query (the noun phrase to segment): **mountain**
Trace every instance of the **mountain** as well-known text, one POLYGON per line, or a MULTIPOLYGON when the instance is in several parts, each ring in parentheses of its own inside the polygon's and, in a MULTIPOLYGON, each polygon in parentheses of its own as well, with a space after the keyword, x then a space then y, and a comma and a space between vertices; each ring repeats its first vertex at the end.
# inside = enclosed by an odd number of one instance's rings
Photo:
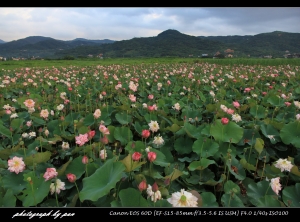
POLYGON ((252 35, 240 36, 237 35, 233 36, 206 36, 208 37, 201 36, 197 36, 202 39, 212 40, 220 42, 227 44, 229 48, 234 49, 234 51, 243 54, 249 54, 254 56, 269 55, 273 55, 277 57, 281 57, 288 51, 292 53, 300 53, 300 33, 292 33, 276 31, 269 33, 263 33, 251 36, 252 35))
POLYGON ((226 36, 193 36, 185 34, 173 29, 169 29, 158 34, 157 36, 149 37, 134 38, 129 40, 115 41, 107 39, 101 40, 90 40, 82 38, 78 38, 66 41, 53 39, 49 37, 33 36, 10 42, 0 44, 0 56, 11 57, 25 57, 38 56, 46 58, 61 58, 66 56, 81 57, 87 57, 89 54, 94 55, 102 54, 106 57, 164 57, 168 56, 181 57, 201 57, 202 54, 208 54, 208 57, 212 57, 217 52, 224 55, 230 52, 235 57, 245 57, 249 55, 252 57, 259 57, 269 55, 276 57, 283 57, 284 54, 289 54, 300 53, 300 33, 291 33, 276 31, 269 33, 263 33, 255 35, 250 35, 240 36, 236 35, 226 36))
POLYGON ((97 45, 106 44, 114 42, 113 40, 107 40, 109 39, 102 40, 98 40, 76 39, 68 41, 58 40, 53 38, 40 36, 31 36, 26 38, 0 44, 0 56, 11 57, 25 57, 25 58, 34 56, 35 57, 52 57, 57 51, 69 49, 85 45, 93 46, 97 45))
POLYGON ((108 44, 97 46, 84 46, 62 51, 57 52, 55 56, 63 56, 70 55, 85 56, 89 54, 96 54, 103 53, 107 57, 159 57, 172 56, 185 57, 190 55, 197 56, 202 54, 200 53, 206 53, 213 54, 221 48, 226 48, 225 44, 216 41, 208 40, 203 40, 194 36, 187 35, 175 30, 167 30, 154 37, 135 38, 128 40, 117 41, 112 44, 108 44))
POLYGON ((0 44, 6 43, 6 42, 0 39, 0 44))

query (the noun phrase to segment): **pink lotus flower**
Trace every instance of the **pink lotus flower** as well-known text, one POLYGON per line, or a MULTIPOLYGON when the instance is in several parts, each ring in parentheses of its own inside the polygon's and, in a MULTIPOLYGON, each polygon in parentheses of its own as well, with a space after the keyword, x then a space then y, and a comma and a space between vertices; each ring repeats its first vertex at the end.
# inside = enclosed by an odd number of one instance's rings
POLYGON ((147 139, 150 135, 150 131, 148 130, 142 130, 142 138, 143 138, 147 139))
POLYGON ((227 118, 223 118, 222 117, 221 122, 223 125, 227 125, 229 123, 229 119, 227 118))
POLYGON ((134 152, 132 155, 132 159, 135 161, 139 161, 142 155, 140 152, 134 152))
POLYGON ((147 185, 146 180, 144 180, 140 182, 138 186, 138 188, 140 191, 141 193, 142 191, 147 189, 147 185))
POLYGON ((285 102, 285 104, 287 107, 291 105, 291 103, 289 102, 285 102))
POLYGON ((92 130, 88 132, 88 139, 91 140, 95 135, 95 130, 92 130))
POLYGON ((131 101, 132 102, 136 102, 136 97, 134 95, 130 94, 129 97, 129 98, 131 101))
POLYGON ((88 133, 84 134, 78 134, 80 135, 75 137, 76 141, 76 145, 77 144, 80 146, 84 145, 85 143, 89 141, 88 138, 88 133))
POLYGON ((148 99, 152 100, 154 97, 154 95, 150 94, 149 96, 148 94, 148 99))
POLYGON ((83 164, 87 164, 89 161, 88 157, 85 155, 84 157, 83 155, 82 162, 83 164))
POLYGON ((56 177, 58 174, 58 173, 55 168, 47 168, 45 174, 44 172, 43 179, 44 177, 46 182, 47 181, 51 179, 56 177))
POLYGON ((155 110, 155 107, 153 106, 149 106, 147 107, 150 112, 155 110))
POLYGON ((100 124, 99 129, 99 131, 105 135, 109 135, 110 134, 109 129, 102 124, 100 124))
POLYGON ((148 159, 151 163, 152 162, 156 160, 157 154, 155 152, 149 151, 151 152, 148 152, 147 156, 148 154, 148 159))
POLYGON ((246 93, 250 92, 252 90, 249 88, 245 88, 244 91, 246 93))
POLYGON ((42 110, 41 109, 40 116, 41 117, 45 118, 44 119, 48 118, 49 114, 49 111, 46 109, 42 110))
POLYGON ((32 99, 28 99, 24 101, 24 105, 28 108, 33 108, 35 104, 35 103, 32 99))
POLYGON ((108 144, 109 142, 108 138, 107 138, 105 134, 104 137, 99 140, 104 144, 108 144))
POLYGON ((230 115, 232 115, 234 112, 234 110, 229 108, 229 110, 228 108, 226 113, 230 115))
POLYGON ((11 172, 15 172, 17 174, 24 171, 25 167, 25 163, 23 162, 23 158, 21 157, 15 157, 17 156, 13 157, 13 158, 8 160, 8 170, 11 172))
POLYGON ((235 108, 239 108, 240 106, 239 102, 235 101, 234 100, 233 105, 235 108))
POLYGON ((66 175, 69 182, 74 183, 76 180, 76 175, 75 175, 71 173, 70 173, 66 175))

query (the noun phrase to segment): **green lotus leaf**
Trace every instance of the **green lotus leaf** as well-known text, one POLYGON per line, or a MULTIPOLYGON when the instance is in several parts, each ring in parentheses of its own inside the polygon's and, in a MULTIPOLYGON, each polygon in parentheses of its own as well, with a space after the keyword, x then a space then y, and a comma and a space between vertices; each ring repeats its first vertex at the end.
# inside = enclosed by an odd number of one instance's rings
POLYGON ((32 166, 32 165, 41 163, 46 162, 50 159, 51 155, 51 152, 47 151, 45 152, 39 152, 26 157, 24 160, 25 164, 28 166, 32 166))
POLYGON ((179 169, 174 168, 173 172, 169 175, 165 176, 164 179, 170 179, 170 181, 174 181, 175 180, 181 176, 183 175, 182 171, 178 170, 179 169))
POLYGON ((232 156, 231 159, 231 161, 228 160, 226 163, 227 166, 231 174, 235 176, 236 179, 240 180, 244 180, 246 178, 246 174, 244 169, 242 165, 240 163, 236 158, 232 156))
POLYGON ((255 206, 260 207, 281 207, 281 204, 276 195, 266 195, 262 197, 257 200, 257 205, 255 206))
POLYGON ((115 127, 114 136, 115 139, 119 141, 120 141, 121 145, 125 145, 130 141, 132 140, 133 136, 132 132, 131 132, 130 128, 126 127, 115 127))
POLYGON ((116 114, 115 117, 120 124, 124 125, 130 123, 132 120, 132 116, 130 115, 126 112, 120 112, 116 114))
POLYGON ((219 207, 219 205, 216 201, 216 197, 213 193, 209 192, 203 192, 201 193, 202 203, 202 207, 219 207))
POLYGON ((113 189, 122 177, 125 167, 123 163, 119 162, 113 162, 116 160, 112 159, 110 159, 105 162, 105 164, 95 171, 95 173, 90 176, 83 179, 83 187, 81 191, 80 192, 79 197, 81 201, 88 200, 95 201, 102 197, 110 192, 111 189, 113 189))
POLYGON ((211 130, 210 132, 213 137, 218 141, 225 142, 238 143, 241 139, 243 136, 244 131, 242 127, 239 126, 235 123, 231 121, 226 125, 221 124, 221 120, 216 120, 214 124, 211 125, 211 130))
POLYGON ((95 123, 95 119, 92 113, 88 114, 84 119, 83 122, 84 126, 90 126, 94 124, 95 123))
POLYGON ((181 127, 176 124, 172 124, 171 127, 167 127, 164 129, 172 132, 175 133, 181 129, 181 127))
POLYGON ((255 171, 256 169, 257 168, 253 165, 249 163, 248 163, 246 159, 242 158, 240 161, 241 164, 245 169, 255 171))
POLYGON ((37 206, 37 204, 41 203, 49 193, 50 189, 51 180, 45 181, 45 180, 41 174, 40 177, 36 177, 34 173, 35 172, 29 172, 28 174, 24 174, 24 181, 26 181, 27 185, 25 190, 23 190, 23 195, 19 197, 22 202, 24 207, 37 206), (28 181, 31 177, 32 184, 28 181))
POLYGON ((61 135, 62 134, 59 126, 60 122, 59 120, 51 120, 49 123, 48 121, 47 128, 49 131, 51 135, 51 132, 54 136, 54 134, 59 135, 61 135))
POLYGON ((223 194, 223 196, 221 198, 221 202, 224 208, 225 207, 245 207, 244 204, 238 195, 234 194, 223 194))
POLYGON ((241 146, 245 144, 254 145, 256 141, 256 138, 261 138, 261 136, 257 130, 253 129, 244 129, 244 131, 243 138, 239 141, 238 145, 242 145, 241 146))
MULTIPOLYGON (((199 182, 200 185, 204 184, 207 185, 212 186, 216 186, 218 184, 222 183, 224 180, 225 182, 226 176, 227 175, 223 174, 219 177, 221 178, 217 181, 213 180, 215 179, 210 179, 205 182, 199 182)), ((206 167, 205 171, 207 169, 206 167)))
POLYGON ((184 128, 185 132, 191 137, 194 138, 198 139, 197 138, 201 136, 201 132, 204 127, 205 126, 200 127, 196 127, 193 125, 187 122, 185 122, 184 124, 184 128))
POLYGON ((19 193, 26 187, 27 183, 27 182, 24 181, 24 177, 23 176, 24 172, 22 172, 18 174, 12 173, 8 174, 4 176, 3 175, 2 181, 3 187, 7 189, 11 189, 14 195, 20 194, 19 193))
POLYGON ((230 180, 229 180, 225 182, 224 186, 224 190, 226 194, 230 194, 233 193, 237 194, 240 193, 240 188, 237 184, 230 180))
POLYGON ((0 197, 0 207, 15 207, 16 205, 16 197, 14 195, 12 190, 10 189, 8 189, 2 199, 1 194, 0 197))
MULTIPOLYGON (((66 171, 65 169, 64 175, 71 173, 76 175, 74 176, 78 177, 76 178, 78 179, 83 175, 85 171, 85 167, 86 165, 82 163, 82 160, 83 156, 79 156, 74 159, 66 166, 66 171)), ((90 175, 89 172, 88 175, 90 175)), ((61 170, 60 172, 62 172, 61 170)))
POLYGON ((265 109, 264 107, 260 105, 256 105, 256 106, 251 107, 249 113, 250 111, 250 114, 254 117, 258 119, 262 119, 265 118, 266 112, 265 114, 265 109))
POLYGON ((260 127, 261 132, 262 132, 265 137, 269 138, 270 142, 273 144, 274 144, 281 141, 280 136, 280 134, 272 125, 268 124, 267 125, 263 124, 260 127))
POLYGON ((148 203, 147 201, 137 189, 132 188, 128 188, 126 189, 122 189, 119 193, 120 200, 122 207, 148 207, 148 203))
POLYGON ((140 153, 144 152, 144 151, 146 147, 145 148, 145 143, 141 141, 132 141, 130 142, 126 145, 125 150, 132 154, 134 152, 140 152, 140 153))
POLYGON ((271 95, 267 100, 267 102, 274 106, 279 107, 284 105, 285 100, 275 95, 271 95))
POLYGON ((248 184, 247 195, 249 197, 249 201, 254 205, 257 206, 260 204, 258 200, 266 195, 276 195, 270 186, 270 182, 266 181, 261 181, 257 183, 255 183, 253 182, 248 184))
POLYGON ((289 186, 284 188, 282 192, 282 194, 283 202, 289 207, 300 207, 300 183, 297 183, 293 186, 289 186))
POLYGON ((175 140, 174 147, 174 148, 178 153, 178 154, 182 155, 180 154, 188 154, 192 152, 192 148, 193 142, 189 137, 179 137, 179 138, 175 140))
POLYGON ((206 168, 210 165, 212 164, 216 164, 217 163, 213 160, 210 160, 205 158, 201 158, 201 160, 199 161, 195 161, 190 164, 188 168, 188 169, 192 171, 197 170, 202 170, 206 168))
POLYGON ((15 133, 19 132, 21 129, 21 127, 24 121, 24 119, 18 118, 17 119, 13 119, 11 122, 11 125, 10 125, 13 130, 16 130, 15 133))
POLYGON ((137 132, 141 135, 143 129, 139 122, 137 121, 135 121, 134 126, 134 127, 136 131, 137 132))
POLYGON ((33 116, 31 116, 31 118, 33 126, 42 126, 46 124, 45 120, 44 119, 33 116))
POLYGON ((290 144, 294 145, 296 148, 300 148, 300 122, 298 121, 294 121, 296 122, 291 122, 285 125, 284 126, 281 130, 280 133, 280 137, 283 143, 287 145, 290 144))
POLYGON ((260 155, 263 150, 264 146, 264 141, 260 138, 256 138, 256 141, 254 147, 256 151, 257 151, 260 155))
POLYGON ((167 166, 171 165, 170 164, 166 159, 165 155, 160 151, 156 149, 151 149, 151 151, 155 152, 157 156, 156 157, 155 161, 153 161, 153 164, 158 165, 163 167, 167 166))
POLYGON ((110 126, 106 127, 109 129, 110 134, 106 135, 110 143, 116 142, 114 141, 116 140, 114 136, 115 128, 114 126, 110 126))
POLYGON ((200 137, 193 143, 192 148, 195 153, 197 153, 200 157, 204 157, 206 158, 212 156, 216 153, 218 152, 219 148, 219 144, 208 138, 200 137))
POLYGON ((0 134, 1 134, 9 138, 11 137, 12 133, 9 129, 4 126, 5 125, 0 124, 0 134))
POLYGON ((60 177, 62 176, 65 175, 66 167, 67 169, 68 165, 72 162, 71 158, 69 161, 64 164, 57 170, 59 178, 60 177))

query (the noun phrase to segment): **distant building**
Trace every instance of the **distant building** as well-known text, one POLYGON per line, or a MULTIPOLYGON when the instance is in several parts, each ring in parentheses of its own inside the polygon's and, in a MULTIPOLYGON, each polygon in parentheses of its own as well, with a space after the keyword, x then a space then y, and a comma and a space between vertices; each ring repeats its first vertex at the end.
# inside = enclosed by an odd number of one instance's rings
POLYGON ((207 58, 208 56, 208 54, 202 54, 202 58, 207 58))
POLYGON ((92 58, 94 56, 90 54, 86 57, 92 58))

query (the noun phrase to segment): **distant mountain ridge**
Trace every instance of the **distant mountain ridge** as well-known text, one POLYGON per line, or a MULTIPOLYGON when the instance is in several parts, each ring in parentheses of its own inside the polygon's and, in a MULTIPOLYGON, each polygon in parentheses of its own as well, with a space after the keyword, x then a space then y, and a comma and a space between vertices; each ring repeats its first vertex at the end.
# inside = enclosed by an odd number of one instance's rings
POLYGON ((224 54, 230 49, 234 57, 242 57, 249 56, 257 57, 267 55, 271 55, 275 57, 283 57, 284 54, 293 53, 300 53, 300 33, 291 33, 276 31, 269 33, 263 33, 255 35, 250 35, 240 36, 236 35, 226 36, 191 36, 172 29, 168 29, 153 37, 134 38, 129 40, 116 41, 107 39, 99 40, 91 40, 83 38, 77 38, 73 40, 64 41, 55 39, 50 37, 36 36, 31 36, 26 38, 0 44, 0 56, 11 57, 23 57, 28 58, 32 56, 36 57, 53 58, 60 58, 65 56, 86 57, 89 55, 94 55, 102 54, 106 57, 163 57, 167 56, 192 57, 199 57, 203 54, 207 54, 211 57, 217 52, 224 54))

